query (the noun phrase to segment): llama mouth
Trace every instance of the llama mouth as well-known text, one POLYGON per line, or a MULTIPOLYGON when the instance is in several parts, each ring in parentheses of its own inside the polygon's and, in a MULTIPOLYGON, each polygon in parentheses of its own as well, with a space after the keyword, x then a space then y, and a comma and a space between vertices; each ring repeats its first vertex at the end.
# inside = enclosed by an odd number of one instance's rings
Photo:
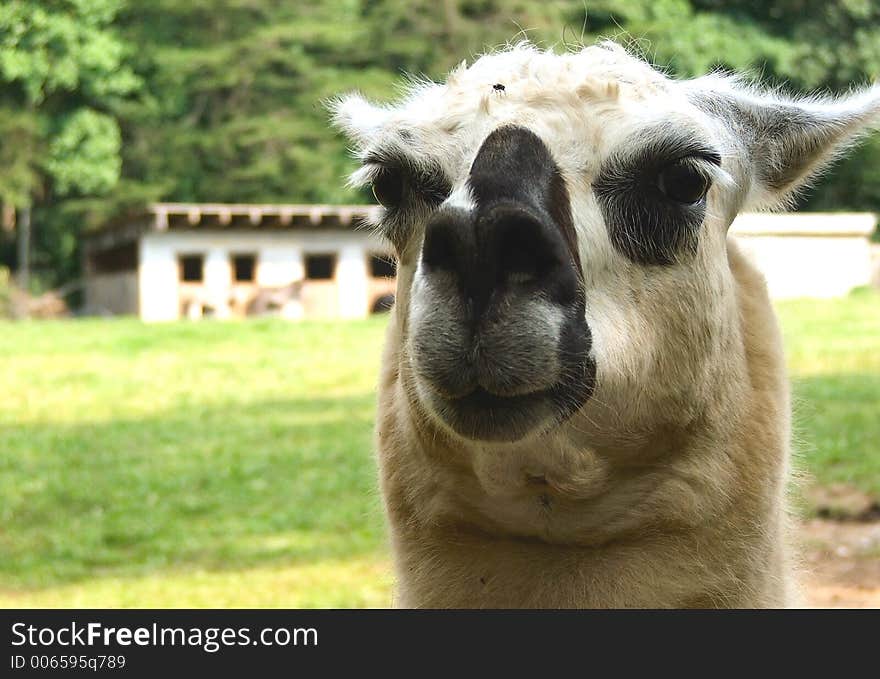
POLYGON ((502 409, 516 407, 527 402, 532 402, 537 398, 544 398, 548 393, 544 390, 516 395, 504 396, 493 393, 482 387, 478 387, 466 395, 453 400, 456 404, 465 409, 481 410, 502 409))
POLYGON ((523 438, 541 426, 558 420, 560 413, 554 402, 550 391, 544 390, 513 396, 499 396, 480 387, 464 396, 452 399, 443 398, 435 393, 430 400, 431 408, 442 421, 459 436, 471 440, 502 442, 513 442, 523 438))

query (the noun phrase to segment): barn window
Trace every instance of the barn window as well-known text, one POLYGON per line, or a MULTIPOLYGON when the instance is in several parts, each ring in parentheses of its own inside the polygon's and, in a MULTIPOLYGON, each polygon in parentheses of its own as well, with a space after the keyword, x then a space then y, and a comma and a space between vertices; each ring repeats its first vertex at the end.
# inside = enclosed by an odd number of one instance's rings
POLYGON ((253 282, 255 279, 256 265, 256 255, 252 254, 237 254, 232 256, 233 272, 234 282, 253 282))
POLYGON ((375 278, 392 278, 396 276, 396 262, 391 256, 374 254, 370 256, 370 275, 375 278))
POLYGON ((336 256, 333 254, 312 254, 305 257, 305 267, 306 279, 311 280, 329 280, 334 278, 336 263, 336 256))
POLYGON ((204 255, 198 254, 182 255, 179 260, 180 280, 184 282, 202 282, 204 278, 204 255))

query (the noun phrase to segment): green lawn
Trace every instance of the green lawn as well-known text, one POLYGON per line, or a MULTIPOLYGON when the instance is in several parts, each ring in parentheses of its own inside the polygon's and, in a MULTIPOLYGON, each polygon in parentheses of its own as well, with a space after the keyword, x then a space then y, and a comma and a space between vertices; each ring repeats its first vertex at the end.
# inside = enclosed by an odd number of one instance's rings
POLYGON ((132 320, 84 321, 6 324, 0 332, 0 373, 5 376, 6 397, 0 400, 0 606, 60 605, 243 606, 352 606, 388 604, 389 582, 371 447, 375 377, 384 327, 382 319, 348 324, 298 324, 271 322, 144 325, 132 320))
MULTIPOLYGON (((0 370, 5 377, 6 397, 0 400, 0 606, 384 606, 390 603, 390 578, 371 449, 374 384, 385 319, 362 322, 292 324, 279 321, 146 325, 130 320, 39 322, 0 325, 0 370)), ((788 302, 780 305, 797 399, 796 427, 802 467, 822 482, 846 481, 880 495, 880 296, 864 291, 845 300, 788 302)))
POLYGON ((805 472, 808 478, 821 483, 841 482, 850 484, 880 498, 880 294, 870 289, 856 290, 845 300, 805 300, 787 301, 777 305, 786 343, 787 356, 793 388, 795 454, 797 466, 805 472))

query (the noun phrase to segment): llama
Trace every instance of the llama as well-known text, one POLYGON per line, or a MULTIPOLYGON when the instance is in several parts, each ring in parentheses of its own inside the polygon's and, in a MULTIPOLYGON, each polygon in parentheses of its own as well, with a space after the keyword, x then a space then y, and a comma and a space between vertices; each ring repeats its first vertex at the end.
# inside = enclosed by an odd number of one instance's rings
POLYGON ((799 597, 787 535, 785 488, 789 472, 790 404, 780 335, 763 279, 726 234, 738 211, 782 205, 874 123, 880 113, 880 87, 839 99, 791 99, 718 74, 676 82, 618 46, 605 43, 561 55, 523 43, 458 66, 443 84, 416 82, 398 105, 376 106, 354 93, 333 102, 334 123, 347 134, 362 164, 350 179, 354 185, 370 185, 384 212, 374 225, 397 249, 398 291, 383 356, 376 431, 380 477, 396 571, 396 607, 650 607, 778 607, 798 605, 799 597))

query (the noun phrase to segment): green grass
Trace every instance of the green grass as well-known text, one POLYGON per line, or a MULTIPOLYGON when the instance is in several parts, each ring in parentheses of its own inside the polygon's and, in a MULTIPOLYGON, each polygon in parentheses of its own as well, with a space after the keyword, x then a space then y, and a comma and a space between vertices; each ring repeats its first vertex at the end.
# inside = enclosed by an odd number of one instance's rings
POLYGON ((389 603, 383 532, 371 450, 375 379, 384 326, 383 320, 344 324, 296 324, 274 322, 143 325, 133 320, 6 324, 0 331, 0 369, 5 378, 5 397, 0 400, 0 605, 384 605, 389 603))
MULTIPOLYGON (((387 606, 390 602, 390 575, 372 453, 374 386, 385 319, 364 322, 295 324, 278 321, 145 325, 132 320, 45 322, 0 325, 0 364, 6 393, 0 401, 0 606, 387 606)), ((880 295, 863 291, 844 300, 786 302, 779 305, 796 395, 796 428, 802 466, 820 482, 845 481, 880 495, 880 295)))
POLYGON ((880 294, 870 289, 861 289, 842 300, 798 300, 779 303, 777 307, 783 329, 794 400, 794 437, 798 466, 819 483, 841 482, 850 484, 880 498, 880 294))

